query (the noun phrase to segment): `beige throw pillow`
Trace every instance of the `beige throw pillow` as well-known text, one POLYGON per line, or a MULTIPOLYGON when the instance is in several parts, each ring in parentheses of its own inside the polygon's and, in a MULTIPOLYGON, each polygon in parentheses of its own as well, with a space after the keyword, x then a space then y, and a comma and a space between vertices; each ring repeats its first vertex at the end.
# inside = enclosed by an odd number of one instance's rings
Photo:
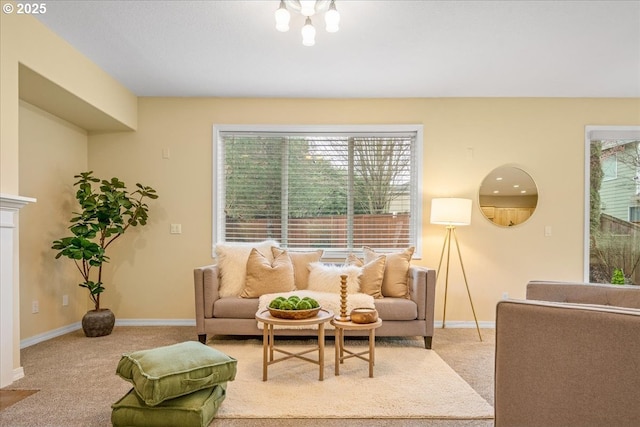
MULTIPOLYGON (((309 265, 313 262, 319 262, 323 254, 323 250, 316 250, 318 251, 305 252, 287 251, 293 265, 295 287, 300 290, 308 289, 309 277, 309 265)), ((280 255, 285 250, 275 247, 271 247, 274 258, 280 255)))
MULTIPOLYGON (((409 298, 408 275, 411 258, 415 249, 414 247, 410 247, 400 252, 386 253, 386 263, 382 286, 382 295, 385 297, 396 297, 409 298)), ((368 247, 363 247, 365 263, 369 263, 381 254, 368 247)))
POLYGON ((286 251, 282 251, 272 262, 255 248, 251 250, 247 263, 245 287, 240 295, 243 298, 256 298, 264 294, 280 292, 286 292, 295 290, 294 281, 293 265, 286 251))
POLYGON ((238 296, 242 293, 245 283, 247 262, 252 248, 256 248, 268 257, 269 261, 273 261, 272 254, 270 248, 279 244, 276 241, 268 240, 267 241, 251 243, 220 243, 215 246, 215 251, 220 280, 219 289, 219 294, 221 297, 238 296))
POLYGON ((381 254, 366 264, 363 261, 353 254, 349 254, 346 260, 346 264, 362 267, 363 271, 360 280, 360 292, 373 296, 375 298, 383 298, 382 287, 386 261, 386 256, 381 254))

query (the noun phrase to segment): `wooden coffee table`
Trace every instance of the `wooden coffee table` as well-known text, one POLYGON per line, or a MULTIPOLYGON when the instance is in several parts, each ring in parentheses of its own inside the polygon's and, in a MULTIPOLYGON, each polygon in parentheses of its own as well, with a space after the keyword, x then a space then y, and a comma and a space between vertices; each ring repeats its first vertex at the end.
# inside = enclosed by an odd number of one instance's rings
POLYGON ((363 324, 346 321, 342 321, 334 318, 330 323, 335 326, 335 375, 339 376, 339 365, 349 358, 356 357, 369 362, 369 377, 373 378, 373 367, 375 363, 375 330, 382 325, 382 320, 378 319, 376 322, 363 324), (344 341, 344 330, 369 330, 369 345, 367 350, 356 353, 345 348, 344 341))
POLYGON ((264 324, 263 339, 263 381, 267 381, 267 369, 269 365, 293 358, 297 358, 315 364, 319 365, 319 380, 323 381, 324 371, 325 326, 325 324, 335 316, 332 311, 321 309, 316 316, 311 318, 298 320, 284 319, 273 317, 268 310, 258 311, 255 316, 256 320, 264 324), (318 325, 317 346, 294 353, 275 346, 274 325, 305 326, 318 325), (315 351, 319 352, 317 360, 304 356, 304 355, 315 351), (286 355, 277 359, 274 356, 276 352, 286 355))

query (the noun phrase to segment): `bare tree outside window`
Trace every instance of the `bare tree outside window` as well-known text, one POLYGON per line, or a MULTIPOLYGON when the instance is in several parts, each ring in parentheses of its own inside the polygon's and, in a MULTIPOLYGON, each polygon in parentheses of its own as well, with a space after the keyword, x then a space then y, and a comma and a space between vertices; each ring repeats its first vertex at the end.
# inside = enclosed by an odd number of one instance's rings
POLYGON ((221 137, 218 151, 224 173, 219 175, 220 188, 218 201, 224 206, 225 214, 216 224, 223 224, 223 241, 254 241, 270 237, 291 248, 321 248, 344 251, 367 245, 376 248, 397 249, 416 244, 417 235, 412 207, 420 205, 413 198, 417 197, 414 160, 415 136, 404 133, 400 136, 303 134, 279 135, 228 132, 221 137))

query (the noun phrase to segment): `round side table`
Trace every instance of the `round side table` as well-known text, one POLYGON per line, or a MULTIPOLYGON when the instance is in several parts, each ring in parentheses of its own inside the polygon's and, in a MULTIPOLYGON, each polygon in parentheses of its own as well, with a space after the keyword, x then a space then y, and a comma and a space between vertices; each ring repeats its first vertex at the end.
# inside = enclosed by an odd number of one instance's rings
POLYGON ((363 324, 346 321, 341 321, 334 318, 330 322, 335 328, 335 375, 339 376, 339 365, 349 358, 356 357, 369 362, 369 377, 373 378, 373 367, 375 363, 375 329, 379 328, 382 324, 381 318, 375 322, 363 324), (344 330, 369 330, 369 344, 368 349, 360 352, 351 351, 345 348, 344 341, 344 330))
POLYGON ((315 364, 319 365, 319 380, 323 381, 324 371, 325 323, 332 319, 334 315, 332 311, 321 309, 317 316, 308 319, 294 320, 277 318, 272 316, 268 309, 257 312, 255 316, 256 320, 264 324, 263 337, 263 381, 267 381, 267 369, 269 365, 292 358, 297 358, 315 364), (317 345, 312 348, 293 353, 278 347, 275 344, 274 325, 286 325, 305 326, 318 325, 317 345), (314 360, 303 355, 316 351, 318 352, 318 359, 314 360), (274 353, 281 353, 285 355, 284 357, 276 358, 274 353))

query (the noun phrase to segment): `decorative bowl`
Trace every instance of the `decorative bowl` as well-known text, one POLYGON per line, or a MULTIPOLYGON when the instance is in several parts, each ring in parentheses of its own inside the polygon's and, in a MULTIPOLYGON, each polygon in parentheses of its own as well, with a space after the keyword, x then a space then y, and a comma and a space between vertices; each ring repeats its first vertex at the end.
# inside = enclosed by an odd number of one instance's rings
POLYGON ((350 318, 353 323, 363 324, 376 322, 378 319, 378 313, 376 309, 372 308, 354 308, 350 314, 350 318))
POLYGON ((293 320, 299 320, 311 318, 316 316, 322 307, 317 307, 317 308, 302 310, 283 310, 271 308, 267 308, 272 316, 277 318, 293 320))

